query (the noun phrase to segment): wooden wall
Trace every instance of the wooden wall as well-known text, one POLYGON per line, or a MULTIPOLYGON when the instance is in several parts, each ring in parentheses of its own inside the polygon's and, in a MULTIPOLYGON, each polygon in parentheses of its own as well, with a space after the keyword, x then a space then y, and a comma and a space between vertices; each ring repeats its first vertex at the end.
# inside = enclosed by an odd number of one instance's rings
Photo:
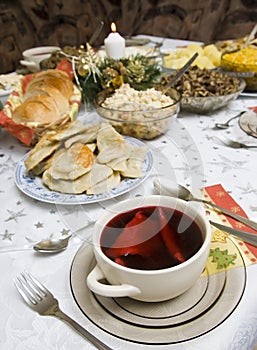
POLYGON ((257 0, 123 0, 0 0, 0 73, 13 71, 17 66, 23 50, 32 47, 40 45, 73 45, 77 46, 88 41, 100 20, 104 20, 104 28, 95 45, 100 45, 109 31, 111 21, 115 21, 119 31, 123 35, 147 34, 151 35, 205 41, 235 38, 248 34, 257 21, 257 0))

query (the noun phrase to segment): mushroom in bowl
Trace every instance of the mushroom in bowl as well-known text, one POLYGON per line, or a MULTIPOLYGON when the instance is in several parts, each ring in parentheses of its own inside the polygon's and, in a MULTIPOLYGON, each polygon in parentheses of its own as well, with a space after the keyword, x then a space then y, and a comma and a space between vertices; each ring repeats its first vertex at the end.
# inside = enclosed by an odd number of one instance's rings
MULTIPOLYGON (((193 67, 185 73, 181 78, 177 80, 174 86, 182 95, 181 102, 181 109, 185 111, 202 114, 211 112, 227 105, 231 101, 235 100, 245 88, 246 84, 244 80, 237 77, 225 74, 217 70, 200 69, 196 67, 193 67)), ((175 72, 171 74, 163 77, 160 84, 165 87, 165 86, 173 76, 175 72)))

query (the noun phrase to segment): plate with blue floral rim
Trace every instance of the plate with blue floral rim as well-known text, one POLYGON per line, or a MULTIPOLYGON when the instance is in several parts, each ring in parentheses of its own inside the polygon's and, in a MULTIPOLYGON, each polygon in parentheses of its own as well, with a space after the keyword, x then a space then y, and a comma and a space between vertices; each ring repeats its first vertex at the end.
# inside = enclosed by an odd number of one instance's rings
MULTIPOLYGON (((17 186, 23 193, 32 198, 44 202, 54 204, 69 205, 86 204, 95 203, 110 199, 126 193, 134 189, 145 181, 152 169, 153 163, 153 157, 151 151, 148 149, 144 160, 142 164, 142 176, 139 178, 124 178, 117 187, 114 188, 107 192, 94 195, 78 194, 65 194, 50 190, 43 183, 41 177, 37 176, 33 176, 27 172, 24 162, 28 155, 25 155, 18 163, 15 170, 15 182, 17 186)), ((146 145, 140 140, 126 136, 126 140, 132 144, 138 146, 146 145)))

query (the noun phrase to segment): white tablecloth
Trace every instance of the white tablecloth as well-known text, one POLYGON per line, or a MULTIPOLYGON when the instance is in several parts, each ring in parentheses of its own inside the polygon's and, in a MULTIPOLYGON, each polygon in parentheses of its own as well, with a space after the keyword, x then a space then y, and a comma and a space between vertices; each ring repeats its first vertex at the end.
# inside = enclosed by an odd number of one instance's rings
MULTIPOLYGON (((155 140, 147 142, 154 156, 154 169, 146 181, 137 188, 125 195, 94 205, 63 206, 40 202, 26 196, 15 186, 14 175, 16 164, 29 149, 0 128, 0 201, 1 205, 0 218, 0 267, 1 279, 0 302, 1 313, 0 324, 0 348, 8 350, 17 349, 35 350, 55 349, 62 350, 95 348, 79 335, 59 320, 49 317, 42 317, 35 313, 22 301, 12 281, 22 270, 28 270, 49 288, 59 300, 63 310, 114 349, 192 349, 203 350, 210 348, 221 350, 251 350, 257 341, 257 285, 256 281, 257 265, 247 266, 247 285, 242 299, 235 311, 218 327, 197 339, 176 345, 158 346, 145 346, 122 341, 105 333, 95 326, 81 313, 72 296, 69 283, 70 268, 74 255, 84 240, 90 236, 91 228, 78 231, 71 240, 67 251, 54 255, 39 255, 32 250, 32 245, 40 239, 52 236, 60 236, 80 229, 88 219, 94 221, 104 208, 118 200, 132 196, 153 193, 152 181, 156 174, 167 174, 178 182, 196 190, 202 187, 220 183, 244 209, 250 218, 257 220, 257 193, 256 166, 257 149, 233 149, 220 144, 213 136, 223 134, 232 138, 249 138, 240 129, 235 120, 230 129, 221 131, 214 128, 215 122, 222 122, 239 112, 257 104, 255 99, 241 97, 224 108, 209 115, 198 115, 180 112, 179 118, 175 120, 169 132, 155 140)), ((165 39, 163 44, 164 48, 175 47, 179 41, 165 39)), ((90 118, 81 108, 80 118, 90 118)))

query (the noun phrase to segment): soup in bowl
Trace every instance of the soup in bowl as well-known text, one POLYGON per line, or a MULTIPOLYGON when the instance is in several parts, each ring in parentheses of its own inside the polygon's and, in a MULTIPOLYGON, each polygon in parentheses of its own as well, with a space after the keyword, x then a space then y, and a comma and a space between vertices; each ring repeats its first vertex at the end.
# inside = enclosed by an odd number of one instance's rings
POLYGON ((137 300, 153 302, 171 299, 183 293, 193 286, 203 271, 209 254, 209 248, 211 240, 211 228, 202 205, 170 197, 153 195, 155 196, 139 197, 120 202, 105 211, 95 224, 93 235, 93 247, 96 260, 96 265, 87 277, 88 287, 97 294, 109 297, 130 297, 137 300))

